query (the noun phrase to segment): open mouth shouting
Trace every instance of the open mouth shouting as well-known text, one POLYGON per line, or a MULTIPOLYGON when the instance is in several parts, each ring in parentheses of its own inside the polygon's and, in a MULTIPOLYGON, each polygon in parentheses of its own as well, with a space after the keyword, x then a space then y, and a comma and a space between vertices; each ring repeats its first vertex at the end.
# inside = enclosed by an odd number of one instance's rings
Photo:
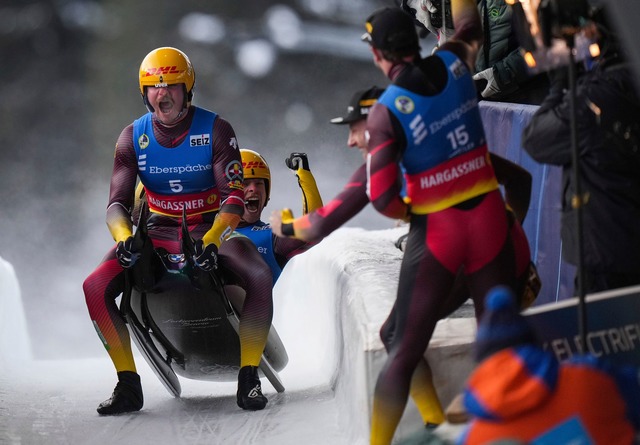
POLYGON ((267 194, 265 188, 265 180, 261 178, 250 178, 244 180, 245 204, 245 208, 242 219, 247 223, 252 224, 260 220, 261 214, 267 202, 267 194))
POLYGON ((260 198, 257 196, 253 196, 248 198, 245 200, 245 213, 253 214, 257 214, 259 216, 261 212, 260 198))
POLYGON ((161 100, 159 104, 159 110, 162 114, 166 115, 170 114, 174 106, 174 103, 170 100, 161 100))

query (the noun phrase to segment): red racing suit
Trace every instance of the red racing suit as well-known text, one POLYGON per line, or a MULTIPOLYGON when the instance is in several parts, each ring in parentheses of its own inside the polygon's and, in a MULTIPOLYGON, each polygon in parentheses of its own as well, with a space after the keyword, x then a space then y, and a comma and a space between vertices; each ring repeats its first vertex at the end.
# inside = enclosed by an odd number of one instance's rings
POLYGON ((485 295, 492 287, 502 284, 515 289, 515 260, 506 209, 490 159, 477 105, 476 93, 468 66, 452 52, 438 51, 434 55, 413 63, 396 63, 388 73, 392 83, 370 111, 366 127, 370 135, 367 171, 369 198, 378 211, 392 218, 410 218, 410 230, 400 272, 398 291, 391 322, 393 335, 388 346, 388 358, 378 378, 375 391, 371 436, 383 442, 392 437, 406 404, 414 371, 420 362, 453 288, 457 273, 463 268, 470 294, 478 316, 482 316, 485 295), (407 185, 407 196, 403 199, 401 192, 404 181, 407 185))
MULTIPOLYGON (((225 240, 239 222, 244 210, 243 173, 240 154, 234 130, 227 121, 207 111, 191 106, 183 120, 173 127, 165 127, 147 114, 138 124, 130 124, 121 132, 116 145, 107 214, 107 224, 116 242, 125 240, 132 232, 131 212, 133 208, 136 177, 140 177, 153 201, 149 203, 152 212, 146 224, 155 247, 163 247, 172 253, 180 253, 180 230, 182 206, 187 206, 189 230, 196 239, 208 236, 219 246, 219 272, 223 274, 227 283, 240 285, 247 293, 241 321, 241 366, 249 365, 258 366, 271 323, 273 309, 271 271, 250 241, 242 236, 225 240), (200 153, 191 157, 190 150, 196 150, 200 153), (165 156, 173 159, 165 163, 165 156), (198 167, 190 162, 196 160, 198 167), (190 169, 189 174, 181 174, 190 169)), ((95 328, 111 358, 117 371, 136 371, 128 331, 115 301, 124 289, 124 270, 115 258, 115 244, 106 254, 100 264, 84 281, 83 288, 88 309, 95 328)))

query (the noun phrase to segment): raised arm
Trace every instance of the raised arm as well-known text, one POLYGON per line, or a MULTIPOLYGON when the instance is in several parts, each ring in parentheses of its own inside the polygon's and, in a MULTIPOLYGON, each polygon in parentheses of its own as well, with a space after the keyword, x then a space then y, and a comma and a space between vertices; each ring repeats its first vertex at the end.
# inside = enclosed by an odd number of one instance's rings
POLYGON ((282 217, 281 211, 273 211, 270 221, 274 232, 280 236, 294 237, 309 242, 318 242, 345 223, 362 210, 369 202, 366 192, 366 176, 365 167, 363 164, 352 176, 341 192, 326 205, 297 219, 282 217))
POLYGON ((286 166, 294 172, 298 181, 302 194, 302 212, 304 215, 319 208, 323 205, 321 196, 314 177, 310 169, 307 155, 304 153, 293 152, 285 161, 286 166))
POLYGON ((452 16, 455 32, 451 38, 440 46, 438 50, 445 50, 453 52, 465 62, 471 71, 473 71, 478 52, 483 43, 484 35, 476 2, 476 0, 451 0, 452 16))

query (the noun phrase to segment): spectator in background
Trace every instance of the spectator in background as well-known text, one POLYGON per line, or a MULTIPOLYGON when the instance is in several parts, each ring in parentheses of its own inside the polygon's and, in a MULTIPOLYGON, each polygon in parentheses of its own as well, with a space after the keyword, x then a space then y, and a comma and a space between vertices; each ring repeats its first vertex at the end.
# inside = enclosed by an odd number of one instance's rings
MULTIPOLYGON (((475 63, 473 78, 481 98, 494 101, 534 104, 539 104, 544 98, 548 89, 548 78, 546 73, 531 74, 524 60, 516 34, 512 28, 512 8, 503 0, 478 0, 477 4, 482 22, 484 38, 475 63)), ((414 17, 418 25, 437 35, 438 45, 446 42, 454 33, 450 10, 450 0, 444 0, 445 11, 442 15, 442 0, 402 0, 402 7, 414 17)))
MULTIPOLYGON (((583 256, 585 293, 589 293, 640 284, 640 101, 634 87, 633 74, 624 57, 603 10, 594 13, 594 22, 584 30, 597 40, 602 50, 592 69, 579 76, 576 91, 576 107, 583 223, 583 256)), ((575 188, 570 133, 571 121, 567 71, 566 67, 554 70, 552 85, 549 94, 524 130, 522 144, 527 153, 537 162, 561 166, 563 173, 562 219, 561 236, 563 243, 563 256, 568 263, 578 265, 578 249, 575 188)))
POLYGON ((514 296, 508 289, 499 287, 492 290, 487 297, 485 313, 478 327, 474 356, 479 363, 469 378, 465 388, 464 403, 473 417, 457 442, 462 445, 507 444, 634 444, 640 427, 640 391, 637 368, 616 366, 601 357, 580 354, 559 363, 553 352, 540 347, 534 331, 518 310, 514 296))

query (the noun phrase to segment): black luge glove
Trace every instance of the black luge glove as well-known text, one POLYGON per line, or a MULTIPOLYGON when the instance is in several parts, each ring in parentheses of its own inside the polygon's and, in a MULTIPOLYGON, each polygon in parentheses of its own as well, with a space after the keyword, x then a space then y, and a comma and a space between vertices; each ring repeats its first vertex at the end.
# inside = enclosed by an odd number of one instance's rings
POLYGON ((194 247, 195 249, 195 253, 193 257, 194 262, 196 266, 205 271, 210 271, 217 269, 218 251, 217 247, 213 242, 205 246, 203 240, 201 239, 196 242, 194 247))
POLYGON ((310 170, 308 159, 306 153, 299 153, 295 152, 290 154, 289 158, 285 158, 285 163, 287 167, 295 172, 296 171, 301 168, 307 171, 311 171, 310 170))
POLYGON ((133 246, 133 237, 131 236, 124 241, 118 242, 115 252, 116 257, 119 263, 122 267, 126 269, 132 267, 136 262, 140 256, 139 252, 134 251, 133 246))

